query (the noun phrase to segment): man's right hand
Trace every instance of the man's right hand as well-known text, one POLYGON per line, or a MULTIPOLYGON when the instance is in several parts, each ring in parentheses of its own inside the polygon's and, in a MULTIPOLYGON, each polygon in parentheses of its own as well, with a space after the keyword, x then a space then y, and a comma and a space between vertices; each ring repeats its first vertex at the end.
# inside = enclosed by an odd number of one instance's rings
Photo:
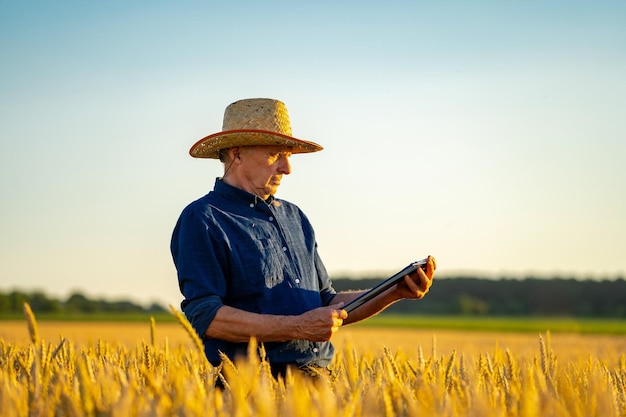
POLYGON ((344 303, 340 303, 332 305, 318 308, 304 313, 298 317, 298 326, 299 338, 305 339, 316 342, 321 342, 330 340, 332 336, 342 325, 344 320, 348 315, 346 311, 342 309, 344 303))

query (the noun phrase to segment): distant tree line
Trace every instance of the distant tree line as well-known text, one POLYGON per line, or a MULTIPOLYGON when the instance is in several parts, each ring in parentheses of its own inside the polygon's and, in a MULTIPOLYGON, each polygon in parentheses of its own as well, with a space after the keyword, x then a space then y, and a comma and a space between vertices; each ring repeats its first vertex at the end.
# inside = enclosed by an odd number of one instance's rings
MULTIPOLYGON (((390 313, 436 315, 456 314, 465 315, 526 316, 530 315, 619 318, 626 317, 626 281, 622 278, 611 280, 584 280, 553 278, 498 279, 498 280, 462 277, 437 278, 426 298, 419 302, 401 301, 389 307, 386 311, 390 313)), ((380 282, 379 278, 372 279, 335 279, 332 284, 337 291, 370 288, 380 282)))
MULTIPOLYGON (((557 278, 493 279, 465 277, 438 277, 426 298, 421 302, 402 301, 390 306, 385 312, 399 314, 445 315, 544 316, 605 317, 626 318, 626 281, 622 278, 611 280, 582 280, 557 278)), ((28 302, 35 313, 155 313, 167 311, 164 307, 156 303, 146 307, 128 300, 113 301, 89 298, 81 293, 74 293, 64 300, 52 298, 40 291, 31 292, 13 291, 6 293, 0 293, 0 314, 22 313, 24 302, 28 302)), ((382 277, 354 279, 340 278, 332 282, 337 291, 371 288, 382 281, 382 277)))
POLYGON ((50 297, 41 291, 25 292, 17 290, 5 293, 0 292, 0 314, 9 314, 22 313, 24 303, 28 302, 34 313, 50 313, 54 314, 73 313, 155 313, 167 311, 161 305, 154 303, 147 307, 128 300, 110 300, 89 298, 84 294, 77 292, 73 293, 65 300, 50 297))

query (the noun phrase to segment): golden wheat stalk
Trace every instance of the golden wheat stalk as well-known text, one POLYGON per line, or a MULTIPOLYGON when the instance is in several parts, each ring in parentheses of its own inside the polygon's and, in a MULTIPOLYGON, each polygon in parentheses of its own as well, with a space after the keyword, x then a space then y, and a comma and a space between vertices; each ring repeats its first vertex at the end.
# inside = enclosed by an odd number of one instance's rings
POLYGON ((200 356, 205 357, 204 347, 202 342, 200 338, 196 332, 193 328, 191 324, 184 315, 183 313, 177 310, 170 304, 170 309, 178 321, 193 341, 195 346, 200 356))
POLYGON ((155 320, 153 316, 151 316, 150 319, 150 333, 151 345, 154 350, 156 347, 156 324, 155 320))
POLYGON ((23 308, 25 316, 26 316, 28 329, 31 341, 34 345, 38 345, 40 341, 39 331, 35 316, 30 306, 27 302, 24 302, 23 308))
POLYGON ((449 390, 451 389, 453 384, 452 379, 452 373, 456 356, 456 350, 457 349, 453 350, 447 366, 445 372, 444 383, 447 389, 449 390))
POLYGON ((66 341, 65 337, 64 339, 63 337, 60 342, 51 355, 51 360, 53 360, 59 353, 63 347, 66 341))
POLYGON ((384 346, 384 355, 391 367, 393 374, 396 378, 400 378, 401 376, 398 366, 392 354, 390 349, 388 347, 384 346))

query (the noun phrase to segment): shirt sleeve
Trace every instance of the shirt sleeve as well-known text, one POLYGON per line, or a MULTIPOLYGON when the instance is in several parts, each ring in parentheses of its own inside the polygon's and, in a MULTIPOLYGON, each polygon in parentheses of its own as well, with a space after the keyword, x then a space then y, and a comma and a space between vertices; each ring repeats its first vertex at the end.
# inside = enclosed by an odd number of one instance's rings
POLYGON ((189 207, 180 216, 173 233, 171 245, 171 251, 178 274, 179 286, 184 298, 181 307, 187 318, 200 337, 204 337, 207 329, 219 309, 224 305, 223 300, 226 290, 226 268, 224 244, 220 245, 211 236, 211 228, 217 226, 209 223, 208 217, 189 207))

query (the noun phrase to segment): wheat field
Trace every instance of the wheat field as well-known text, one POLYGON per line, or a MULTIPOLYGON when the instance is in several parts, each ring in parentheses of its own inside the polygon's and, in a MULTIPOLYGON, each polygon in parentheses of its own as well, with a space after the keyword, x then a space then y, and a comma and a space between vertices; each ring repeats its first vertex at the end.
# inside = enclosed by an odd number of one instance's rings
POLYGON ((226 364, 220 372, 205 361, 198 339, 178 312, 179 324, 133 323, 110 324, 38 322, 26 305, 27 321, 0 323, 0 416, 303 416, 603 416, 626 416, 626 336, 586 336, 570 334, 521 334, 462 332, 445 332, 347 327, 339 331, 334 339, 337 350, 332 377, 313 379, 297 373, 288 373, 284 379, 274 380, 262 359, 226 364), (224 390, 214 389, 214 383, 221 375, 225 376, 226 386, 224 390))

